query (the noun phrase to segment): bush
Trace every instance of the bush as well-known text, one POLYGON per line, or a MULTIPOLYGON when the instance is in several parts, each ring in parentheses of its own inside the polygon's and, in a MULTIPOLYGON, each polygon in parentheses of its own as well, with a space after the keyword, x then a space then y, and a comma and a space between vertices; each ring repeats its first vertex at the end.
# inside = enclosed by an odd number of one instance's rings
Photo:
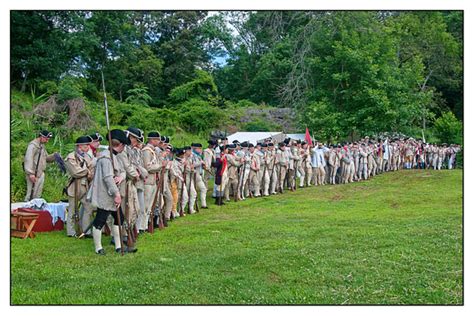
POLYGON ((462 123, 456 118, 452 112, 446 112, 434 122, 434 131, 436 136, 442 143, 446 143, 451 144, 449 143, 462 144, 462 123))
POLYGON ((182 103, 177 107, 179 115, 179 121, 184 129, 185 128, 187 132, 193 133, 197 133, 206 132, 219 125, 219 124, 224 118, 224 114, 217 109, 211 106, 205 101, 197 99, 192 99, 188 101, 183 103, 182 103))
POLYGON ((148 106, 152 99, 148 93, 148 88, 141 84, 135 84, 133 89, 128 90, 127 92, 128 96, 125 101, 130 104, 134 104, 139 105, 148 106))
POLYGON ((58 89, 58 94, 57 99, 59 103, 63 103, 64 101, 83 97, 82 89, 85 85, 85 81, 81 78, 67 77, 60 82, 58 89))
POLYGON ((141 108, 140 110, 134 111, 127 121, 127 126, 136 126, 145 131, 145 133, 152 131, 158 131, 163 134, 166 129, 169 132, 171 128, 175 128, 177 124, 178 120, 178 116, 174 111, 167 109, 141 108))

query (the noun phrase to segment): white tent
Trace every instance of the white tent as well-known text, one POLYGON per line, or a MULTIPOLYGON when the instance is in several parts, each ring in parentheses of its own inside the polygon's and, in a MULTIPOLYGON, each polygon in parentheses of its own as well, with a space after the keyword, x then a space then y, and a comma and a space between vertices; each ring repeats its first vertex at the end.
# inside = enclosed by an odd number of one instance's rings
POLYGON ((287 134, 286 136, 292 139, 293 140, 305 140, 305 134, 287 134))
POLYGON ((258 142, 263 142, 266 138, 270 138, 271 137, 277 141, 281 141, 286 136, 281 132, 237 132, 233 134, 228 136, 227 136, 229 144, 230 142, 231 144, 234 140, 238 140, 240 142, 248 141, 254 144, 254 145, 258 142))

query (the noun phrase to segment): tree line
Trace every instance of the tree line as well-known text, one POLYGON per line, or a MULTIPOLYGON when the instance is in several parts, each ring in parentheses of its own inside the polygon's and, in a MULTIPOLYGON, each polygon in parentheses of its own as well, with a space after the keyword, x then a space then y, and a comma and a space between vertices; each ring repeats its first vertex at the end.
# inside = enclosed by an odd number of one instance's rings
POLYGON ((463 16, 461 11, 225 11, 216 12, 195 11, 11 11, 11 88, 37 95, 56 95, 65 100, 77 97, 97 101, 101 99, 101 70, 105 75, 108 93, 116 100, 130 104, 179 111, 183 106, 210 111, 230 109, 229 104, 264 104, 269 106, 295 108, 300 128, 309 127, 318 138, 326 139, 394 131, 441 140, 443 136, 436 127, 443 126, 455 136, 447 141, 460 141, 463 115, 463 16))

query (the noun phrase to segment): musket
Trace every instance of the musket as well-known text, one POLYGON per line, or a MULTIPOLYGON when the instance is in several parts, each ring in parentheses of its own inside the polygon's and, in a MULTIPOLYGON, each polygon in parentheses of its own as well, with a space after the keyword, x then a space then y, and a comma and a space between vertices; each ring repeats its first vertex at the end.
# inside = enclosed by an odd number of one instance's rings
POLYGON ((292 190, 296 191, 297 173, 297 165, 298 161, 296 160, 294 160, 294 177, 293 181, 292 190))
POLYGON ((36 181, 37 181, 38 181, 37 176, 38 169, 41 155, 43 150, 43 146, 40 142, 40 147, 37 161, 35 169, 35 179, 37 180, 33 183, 32 184, 30 198, 29 200, 31 201, 33 198, 36 181))
POLYGON ((265 178, 266 168, 267 170, 266 154, 267 153, 265 150, 264 157, 264 167, 263 172, 262 183, 260 187, 260 194, 263 195, 264 187, 265 178))
MULTIPOLYGON (((148 226, 148 232, 152 234, 154 233, 154 216, 155 210, 157 206, 156 206, 158 202, 158 195, 159 191, 158 190, 158 185, 156 190, 152 206, 149 219, 148 226)), ((157 182, 159 181, 154 181, 157 182)))
POLYGON ((180 206, 179 211, 180 217, 183 217, 184 215, 184 207, 182 201, 183 203, 184 193, 184 187, 186 180, 186 175, 185 177, 186 169, 186 165, 187 167, 185 160, 184 163, 183 178, 181 182, 181 193, 180 206))
MULTIPOLYGON (((199 208, 198 203, 199 205, 198 201, 198 197, 196 196, 195 204, 196 212, 200 213, 199 212, 199 208)), ((194 175, 194 184, 196 187, 196 183, 197 173, 195 171, 193 171, 194 175)))
POLYGON ((273 185, 273 176, 276 163, 275 162, 275 155, 272 156, 274 156, 273 159, 273 166, 271 170, 270 179, 270 191, 273 185))
MULTIPOLYGON (((74 185, 74 214, 75 228, 78 233, 79 231, 79 235, 83 234, 82 233, 82 229, 80 221, 79 209, 78 192, 78 180, 80 179, 74 178, 73 177, 74 185)), ((77 152, 74 152, 76 160, 80 160, 77 154, 77 152)), ((81 169, 84 165, 84 161, 83 160, 80 166, 81 166, 81 169)))
MULTIPOLYGON (((130 223, 127 224, 126 231, 128 236, 127 239, 127 247, 132 247, 135 240, 134 236, 133 236, 131 228, 130 223)), ((124 223, 125 225, 125 220, 128 220, 129 216, 129 204, 128 193, 129 189, 127 184, 125 192, 125 206, 124 219, 124 223)))
POLYGON ((190 214, 191 198, 191 188, 193 180, 193 169, 190 170, 190 175, 189 184, 186 184, 187 186, 188 201, 187 202, 187 210, 188 214, 190 214), (189 189, 188 187, 189 185, 189 189))
POLYGON ((164 183, 164 174, 166 170, 166 166, 163 166, 160 175, 158 190, 158 205, 156 206, 158 209, 158 225, 160 230, 164 229, 164 215, 163 208, 161 203, 163 195, 164 183))
MULTIPOLYGON (((109 145, 109 149, 110 157, 113 169, 115 172, 115 167, 113 154, 112 143, 110 128, 107 99, 105 86, 105 82, 103 72, 101 69, 102 86, 103 88, 104 97, 105 113, 108 138, 109 145)), ((119 234, 121 249, 121 254, 123 257, 124 253, 122 235, 122 226, 120 213, 120 209, 118 206, 116 210, 117 214, 117 218, 119 229, 119 234)))
POLYGON ((74 179, 74 215, 75 227, 76 229, 79 233, 80 236, 82 233, 80 222, 79 209, 78 204, 78 179, 74 179))
MULTIPOLYGON (((239 175, 237 190, 238 191, 234 192, 234 200, 236 203, 238 199, 238 195, 241 191, 240 190, 241 183, 241 180, 243 177, 242 167, 240 167, 237 169, 238 177, 239 175)), ((245 166, 245 161, 244 163, 244 168, 245 166)))

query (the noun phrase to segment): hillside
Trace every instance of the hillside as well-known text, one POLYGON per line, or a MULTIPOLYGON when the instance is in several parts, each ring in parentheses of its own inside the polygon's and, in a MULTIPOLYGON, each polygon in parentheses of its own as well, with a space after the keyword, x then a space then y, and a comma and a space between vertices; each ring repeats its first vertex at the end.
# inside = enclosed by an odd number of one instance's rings
MULTIPOLYGON (((220 130, 229 134, 238 131, 268 131, 273 130, 291 132, 299 132, 295 118, 295 113, 292 109, 258 105, 248 101, 228 102, 222 107, 211 106, 202 100, 190 100, 183 107, 165 108, 155 108, 145 105, 133 104, 117 101, 109 97, 109 108, 111 128, 124 128, 135 126, 147 132, 154 130, 171 137, 171 143, 175 146, 184 146, 196 141, 206 144, 211 131, 220 130)), ((57 95, 49 97, 36 97, 13 89, 11 101, 11 182, 12 186, 11 195, 12 202, 23 201, 26 189, 22 164, 27 145, 41 129, 47 129, 53 132, 54 137, 46 146, 48 153, 59 152, 63 158, 74 148, 74 142, 77 137, 97 131, 103 135, 106 134, 105 112, 103 103, 83 98, 78 98, 59 103, 57 95)), ((61 188, 67 184, 67 176, 61 175, 56 165, 48 165, 43 197, 49 201, 57 201, 61 199, 61 188)))

